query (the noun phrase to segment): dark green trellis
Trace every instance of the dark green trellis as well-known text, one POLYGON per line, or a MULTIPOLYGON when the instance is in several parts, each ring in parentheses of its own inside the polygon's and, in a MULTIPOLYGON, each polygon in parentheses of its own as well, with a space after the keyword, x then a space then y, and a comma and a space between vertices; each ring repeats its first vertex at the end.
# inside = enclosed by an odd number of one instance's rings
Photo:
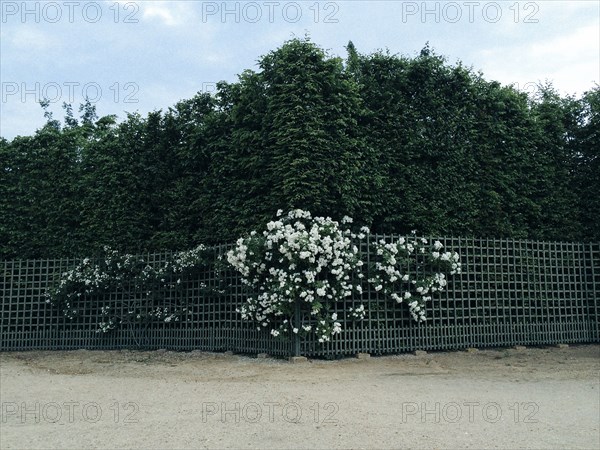
MULTIPOLYGON (((599 342, 600 243, 545 242, 504 239, 440 238, 446 248, 460 252, 464 273, 452 277, 447 290, 435 297, 428 310, 429 321, 421 325, 412 321, 405 306, 396 304, 373 290, 366 290, 361 297, 350 298, 338 305, 340 310, 363 303, 369 312, 366 320, 356 323, 342 320, 343 332, 325 346, 310 338, 285 341, 274 339, 265 331, 258 331, 254 325, 241 320, 235 308, 244 302, 245 292, 237 274, 230 270, 221 272, 219 280, 210 266, 195 279, 187 282, 182 291, 165 293, 166 300, 172 295, 182 296, 192 311, 183 321, 176 323, 131 324, 106 334, 96 332, 99 317, 94 313, 84 311, 75 321, 67 321, 58 310, 45 303, 43 293, 58 275, 80 262, 72 259, 46 260, 21 260, 0 262, 0 291, 1 299, 0 350, 67 349, 112 349, 129 348, 220 351, 225 350, 247 353, 267 353, 283 356, 296 354, 331 357, 362 352, 377 354, 396 353, 420 349, 437 350, 516 345, 599 342), (206 286, 227 286, 221 295, 205 295, 202 288, 206 286)), ((121 305, 124 297, 140 294, 132 288, 106 293, 105 304, 121 305)), ((162 264, 169 255, 162 253, 145 256, 151 264, 162 264)), ((215 246, 215 253, 224 253, 230 246, 215 246)), ((375 236, 371 238, 393 240, 393 236, 375 236)), ((369 258, 368 245, 364 242, 362 250, 369 258)))

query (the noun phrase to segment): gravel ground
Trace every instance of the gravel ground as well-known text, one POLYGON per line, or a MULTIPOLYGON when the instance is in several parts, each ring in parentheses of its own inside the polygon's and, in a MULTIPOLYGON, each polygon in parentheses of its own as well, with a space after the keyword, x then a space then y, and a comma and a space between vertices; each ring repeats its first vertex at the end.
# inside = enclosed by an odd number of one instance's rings
POLYGON ((1 449, 32 448, 462 448, 579 448, 600 449, 600 345, 588 345, 562 348, 495 349, 476 352, 452 352, 329 361, 314 360, 294 364, 281 360, 198 352, 185 353, 169 352, 99 351, 0 353, 1 449))

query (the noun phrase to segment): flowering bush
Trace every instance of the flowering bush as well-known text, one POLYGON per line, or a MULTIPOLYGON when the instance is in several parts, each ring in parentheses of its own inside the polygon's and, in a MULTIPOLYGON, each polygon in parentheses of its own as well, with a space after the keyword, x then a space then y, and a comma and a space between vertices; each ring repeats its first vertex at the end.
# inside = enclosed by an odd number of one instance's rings
MULTIPOLYGON (((189 312, 184 298, 175 294, 183 291, 185 282, 205 266, 210 259, 206 253, 206 248, 202 245, 192 250, 176 253, 160 267, 156 268, 147 263, 144 259, 128 254, 123 255, 105 246, 105 257, 95 262, 87 258, 74 268, 62 274, 57 284, 46 292, 46 302, 62 309, 63 315, 69 319, 82 315, 86 310, 89 315, 99 315, 98 332, 106 332, 132 322, 145 323, 158 321, 165 323, 176 322, 189 312), (108 303, 105 294, 127 290, 120 304, 108 303)), ((200 284, 201 290, 208 294, 215 293, 204 284, 200 284)))
MULTIPOLYGON (((284 216, 281 210, 277 212, 278 219, 267 224, 267 229, 260 234, 254 231, 248 237, 239 239, 234 249, 228 252, 227 260, 242 276, 242 282, 251 288, 252 293, 238 310, 245 320, 255 321, 260 329, 269 329, 273 337, 315 333, 319 342, 326 342, 341 331, 340 318, 344 311, 334 311, 336 303, 356 294, 362 296, 363 265, 357 244, 370 232, 365 226, 355 235, 351 230, 340 228, 340 224, 330 218, 312 217, 309 211, 295 210, 284 216)), ((382 291, 399 304, 406 300, 412 317, 417 321, 426 321, 425 306, 435 292, 441 291, 447 284, 445 272, 452 274, 461 273, 460 257, 457 253, 441 252, 443 245, 437 240, 429 247, 426 239, 418 239, 413 235, 410 239, 403 238, 391 243, 382 240, 374 244, 375 260, 369 270, 371 275, 367 280, 376 292, 382 291)), ((352 320, 363 320, 367 313, 365 306, 361 304, 347 309, 346 318, 352 320)), ((353 219, 346 217, 341 221, 342 226, 351 223, 353 219)))
POLYGON ((398 303, 407 302, 412 318, 417 321, 426 321, 425 304, 432 299, 432 294, 441 291, 448 283, 444 272, 448 272, 453 275, 461 272, 460 258, 458 253, 441 252, 443 245, 440 241, 436 241, 430 246, 425 238, 417 239, 414 235, 408 239, 401 238, 394 242, 388 243, 383 239, 373 245, 375 252, 374 274, 368 281, 374 285, 375 291, 381 291, 389 296, 398 303), (410 274, 415 274, 412 278, 410 274))
MULTIPOLYGON (((330 218, 312 217, 310 212, 297 209, 284 216, 281 210, 277 213, 278 219, 267 224, 267 229, 261 234, 254 231, 246 238, 239 238, 235 248, 228 252, 227 261, 242 274, 242 281, 253 289, 254 294, 247 299, 247 303, 238 309, 244 319, 257 321, 258 329, 269 328, 272 336, 315 333, 319 342, 325 342, 342 330, 337 311, 332 311, 335 302, 351 296, 353 292, 362 293, 360 280, 363 276, 360 270, 363 262, 359 256, 359 248, 351 241, 355 236, 349 229, 342 230, 339 223, 330 218), (294 310, 299 304, 299 311, 294 310)), ((341 224, 351 223, 352 219, 345 217, 341 224)))

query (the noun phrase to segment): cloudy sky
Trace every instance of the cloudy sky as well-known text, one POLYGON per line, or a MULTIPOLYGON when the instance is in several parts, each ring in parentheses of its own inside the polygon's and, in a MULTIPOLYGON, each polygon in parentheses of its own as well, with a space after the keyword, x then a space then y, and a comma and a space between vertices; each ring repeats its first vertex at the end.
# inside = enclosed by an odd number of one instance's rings
POLYGON ((165 109, 181 99, 189 98, 199 91, 211 91, 219 80, 233 81, 244 69, 254 69, 258 58, 293 37, 307 36, 334 55, 345 56, 344 46, 351 39, 362 54, 388 48, 390 52, 413 56, 427 43, 452 63, 459 61, 484 73, 485 77, 532 92, 537 82, 551 81, 561 93, 578 95, 600 82, 600 2, 596 0, 568 1, 348 1, 258 1, 254 2, 190 1, 83 1, 29 2, 0 0, 2 17, 0 23, 0 73, 2 86, 0 136, 10 139, 18 135, 31 134, 45 122, 38 102, 43 96, 51 100, 55 118, 62 118, 61 106, 64 101, 78 106, 86 95, 96 103, 99 115, 115 114, 121 118, 128 112, 165 109))

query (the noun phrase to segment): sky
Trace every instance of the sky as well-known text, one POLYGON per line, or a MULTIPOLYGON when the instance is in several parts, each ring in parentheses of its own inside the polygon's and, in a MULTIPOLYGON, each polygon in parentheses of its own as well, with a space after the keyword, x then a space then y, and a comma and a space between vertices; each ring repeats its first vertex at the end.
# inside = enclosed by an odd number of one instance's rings
POLYGON ((63 119, 62 102, 72 103, 75 111, 87 96, 96 106, 99 116, 114 114, 123 119, 129 111, 144 115, 153 110, 165 110, 180 100, 190 98, 198 92, 213 92, 217 81, 237 81, 237 75, 247 69, 258 70, 257 62, 261 56, 279 47, 288 39, 307 36, 333 56, 346 56, 345 46, 351 39, 359 52, 366 54, 385 49, 394 54, 414 56, 427 44, 453 64, 459 62, 483 73, 484 77, 534 94, 539 83, 550 81, 561 94, 578 96, 600 83, 600 0, 538 1, 278 1, 96 1, 0 1, 0 77, 1 81, 0 136, 11 139, 18 135, 31 135, 46 122, 39 101, 47 97, 55 118, 63 119))

